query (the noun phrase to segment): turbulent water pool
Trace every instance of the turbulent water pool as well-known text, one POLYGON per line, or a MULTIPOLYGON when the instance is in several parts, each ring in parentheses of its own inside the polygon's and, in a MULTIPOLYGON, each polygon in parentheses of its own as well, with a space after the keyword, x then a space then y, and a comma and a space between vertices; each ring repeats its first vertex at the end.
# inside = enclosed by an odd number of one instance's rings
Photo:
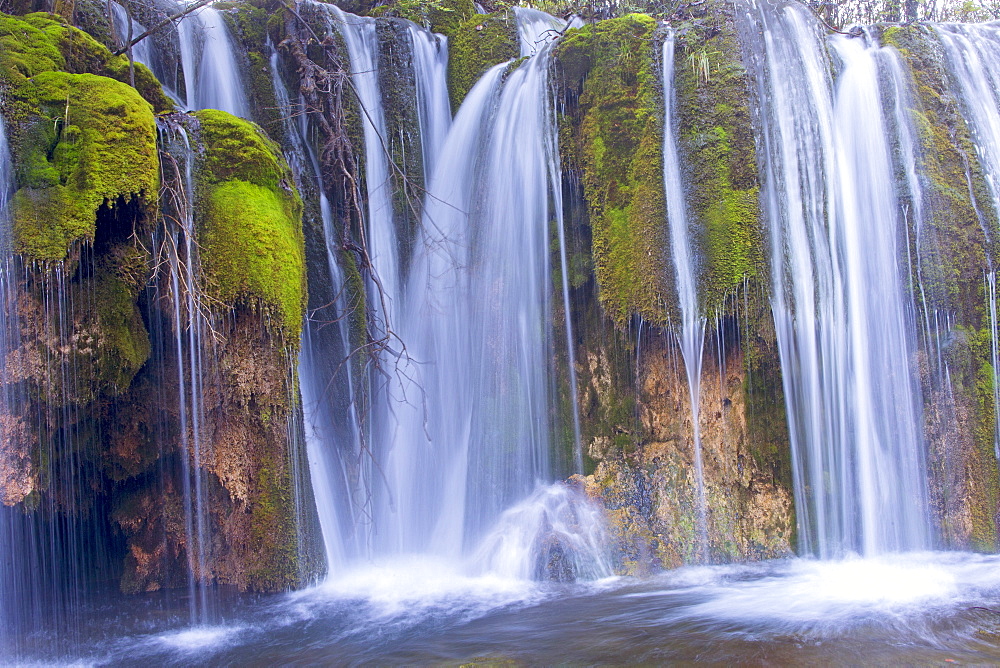
POLYGON ((95 603, 85 608, 73 633, 79 644, 67 648, 65 629, 41 631, 22 639, 21 661, 113 665, 202 665, 418 664, 505 660, 527 664, 690 661, 726 663, 835 664, 993 663, 1000 661, 1000 557, 953 553, 915 553, 891 557, 827 562, 798 559, 743 565, 688 567, 649 578, 613 578, 585 584, 560 585, 460 575, 442 564, 421 558, 375 565, 341 575, 333 582, 294 594, 263 598, 231 597, 220 604, 215 624, 191 627, 185 609, 168 610, 159 599, 137 600, 132 607, 95 603))

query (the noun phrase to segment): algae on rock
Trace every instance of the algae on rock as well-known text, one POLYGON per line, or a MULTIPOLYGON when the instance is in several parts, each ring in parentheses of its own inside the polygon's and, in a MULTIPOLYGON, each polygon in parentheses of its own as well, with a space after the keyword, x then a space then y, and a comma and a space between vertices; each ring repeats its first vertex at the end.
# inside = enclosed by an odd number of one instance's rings
POLYGON ((668 296, 672 285, 664 264, 668 256, 663 178, 661 90, 653 56, 656 21, 647 15, 632 15, 568 30, 554 49, 556 78, 566 97, 575 101, 568 114, 572 139, 560 141, 564 161, 577 164, 590 210, 594 264, 601 304, 619 327, 624 326, 632 315, 640 315, 645 321, 662 325, 668 320, 668 296))

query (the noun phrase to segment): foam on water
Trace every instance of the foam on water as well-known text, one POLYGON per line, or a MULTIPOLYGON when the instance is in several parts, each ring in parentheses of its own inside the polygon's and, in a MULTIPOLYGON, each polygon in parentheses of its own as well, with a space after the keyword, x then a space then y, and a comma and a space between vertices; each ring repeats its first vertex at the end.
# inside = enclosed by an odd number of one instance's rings
POLYGON ((232 643, 245 629, 241 626, 222 626, 197 626, 169 632, 155 636, 156 643, 172 650, 186 652, 196 652, 201 653, 207 650, 219 649, 232 643))
POLYGON ((700 600, 682 612, 681 617, 696 617, 745 623, 774 631, 838 633, 845 628, 864 622, 891 622, 985 604, 1000 591, 1000 557, 964 554, 917 552, 864 559, 857 557, 836 561, 801 559, 759 564, 700 569, 685 581, 683 569, 670 576, 670 590, 696 591, 700 600))
POLYGON ((504 608, 536 605, 551 595, 534 582, 494 575, 472 576, 456 568, 453 561, 420 554, 394 556, 366 566, 357 567, 319 586, 290 596, 288 610, 290 620, 317 620, 351 610, 342 632, 344 637, 369 633, 373 623, 387 632, 392 628, 397 632, 423 624, 464 624, 504 608))
POLYGON ((482 540, 471 561, 486 572, 524 580, 574 581, 579 579, 592 580, 609 577, 613 571, 606 554, 607 537, 604 526, 603 510, 582 493, 567 485, 558 483, 539 487, 527 498, 504 512, 493 529, 482 540))

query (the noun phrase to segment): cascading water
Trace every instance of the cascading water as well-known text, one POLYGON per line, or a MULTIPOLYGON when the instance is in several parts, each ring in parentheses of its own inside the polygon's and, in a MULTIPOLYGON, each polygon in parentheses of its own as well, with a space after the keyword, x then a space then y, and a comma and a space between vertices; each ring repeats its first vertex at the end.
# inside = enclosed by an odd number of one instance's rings
MULTIPOLYGON (((0 319, 0 401, 0 426, 5 433, 22 407, 9 378, 6 363, 8 352, 16 347, 11 339, 16 333, 16 320, 10 316, 16 311, 15 294, 12 283, 11 221, 8 209, 14 181, 4 119, 0 115, 0 319)), ((16 565, 18 560, 12 557, 15 553, 15 525, 18 520, 11 509, 0 506, 0 552, 7 556, 0 565, 0 649, 6 654, 11 653, 13 642, 8 636, 8 630, 15 626, 17 611, 14 603, 18 595, 16 565)), ((10 455, 6 446, 0 450, 0 465, 7 470, 12 463, 5 461, 10 455)), ((6 480, 0 490, 6 498, 6 480)), ((4 446, 9 437, 4 433, 4 446)))
POLYGON ((189 110, 212 109, 222 110, 243 118, 250 118, 250 107, 227 27, 220 11, 208 6, 188 15, 178 23, 182 67, 184 72, 186 105, 189 110))
POLYGON ((409 343, 416 358, 433 362, 433 370, 421 364, 419 380, 426 397, 428 434, 419 427, 422 416, 416 408, 406 415, 417 425, 414 442, 396 452, 393 471, 397 481, 411 474, 406 469, 413 466, 422 484, 410 488, 410 495, 399 500, 415 515, 406 519, 417 523, 422 535, 413 539, 434 545, 446 553, 460 554, 463 548, 468 482, 469 449, 474 438, 477 377, 472 340, 463 324, 471 322, 470 277, 466 269, 473 261, 468 215, 476 208, 473 194, 478 172, 479 148, 483 144, 490 112, 498 97, 504 66, 499 66, 486 73, 468 95, 452 125, 440 155, 437 168, 430 179, 423 218, 408 283, 409 308, 414 315, 406 320, 409 343))
POLYGON ((760 152, 764 157, 765 202, 772 247, 772 305, 781 360, 794 468, 796 503, 802 549, 827 558, 855 550, 867 555, 928 546, 927 508, 920 407, 909 361, 915 343, 899 270, 902 248, 897 236, 901 215, 881 101, 877 59, 894 56, 861 39, 836 36, 828 41, 839 71, 836 82, 831 80, 825 40, 807 10, 794 4, 773 8, 761 2, 745 15, 753 26, 744 32, 760 102, 760 152))
POLYGON ((696 510, 698 542, 697 559, 704 562, 709 558, 708 545, 707 506, 704 479, 699 419, 700 391, 706 320, 700 311, 697 295, 697 272, 693 255, 674 126, 674 34, 671 30, 665 38, 662 48, 664 105, 665 115, 663 148, 664 162, 664 180, 667 214, 680 312, 682 321, 678 337, 687 375, 693 434, 693 459, 696 490, 696 510))
POLYGON ((165 231, 166 273, 163 302, 169 305, 172 341, 167 342, 176 358, 176 372, 182 495, 188 580, 189 613, 191 624, 206 624, 210 621, 211 609, 207 582, 210 578, 207 559, 211 537, 209 527, 209 508, 206 477, 203 467, 207 455, 204 441, 205 415, 203 402, 206 386, 206 356, 211 360, 211 329, 201 297, 194 215, 194 152, 186 130, 180 126, 161 129, 161 146, 166 146, 177 172, 170 174, 175 193, 171 201, 173 223, 165 231))
MULTIPOLYGON (((407 275, 400 275, 399 242, 388 191, 389 167, 382 142, 385 131, 380 95, 375 22, 319 4, 329 18, 328 30, 341 32, 350 57, 353 87, 364 111, 367 239, 377 282, 369 285, 378 324, 406 346, 404 354, 394 338, 380 358, 390 378, 373 378, 373 405, 368 420, 372 443, 366 485, 371 491, 370 511, 373 530, 368 545, 341 545, 333 551, 385 557, 409 552, 435 555, 453 563, 468 554, 475 561, 475 546, 513 503, 528 497, 538 484, 550 480, 551 325, 548 315, 551 286, 548 247, 549 219, 561 226, 558 161, 547 79, 550 38, 534 35, 540 53, 508 75, 509 63, 488 71, 468 95, 449 131, 447 121, 446 59, 439 39, 411 26, 418 107, 428 192, 407 275)), ((537 512, 516 512, 533 538, 524 549, 541 549, 542 537, 565 529, 542 520, 563 512, 553 495, 582 504, 576 491, 535 493, 537 512)), ((313 470, 317 488, 329 485, 328 475, 351 485, 328 465, 313 470)), ((350 490, 316 496, 358 498, 350 490)), ((583 576, 591 572, 575 563, 569 569, 583 576)), ((565 23, 546 17, 547 26, 565 28, 565 23)))
POLYGON ((995 23, 979 25, 937 25, 937 32, 945 51, 952 74, 958 85, 956 92, 960 98, 966 120, 970 127, 976 148, 994 203, 1000 208, 1000 76, 996 64, 1000 59, 1000 25, 995 23))
MULTIPOLYGON (((125 44, 130 33, 135 38, 144 33, 146 29, 143 25, 131 18, 125 7, 117 2, 110 3, 115 29, 120 43, 125 44)), ((152 40, 145 39, 132 46, 132 56, 135 62, 141 63, 149 67, 160 81, 162 72, 154 69, 153 62, 154 62, 152 40)))
POLYGON ((451 124, 450 104, 446 82, 448 65, 447 38, 422 29, 412 23, 408 28, 413 50, 413 66, 416 84, 424 174, 428 177, 434 173, 436 163, 451 124))
MULTIPOLYGON (((345 552, 357 551, 347 548, 353 541, 352 527, 359 517, 351 490, 351 465, 361 457, 361 438, 356 404, 354 400, 354 368, 351 363, 350 320, 351 310, 344 288, 345 281, 337 254, 340 245, 335 228, 333 212, 327 195, 320 165, 310 137, 308 113, 296 113, 280 74, 278 52, 272 48, 270 62, 276 96, 292 147, 288 159, 302 191, 304 179, 312 179, 317 196, 325 253, 325 280, 311 280, 310 303, 319 305, 310 309, 303 327, 299 371, 307 452, 329 573, 335 573, 345 561, 345 552), (319 294, 325 284, 330 288, 319 294)), ((297 103, 299 109, 305 109, 305 101, 300 97, 297 103)))
MULTIPOLYGON (((882 554, 927 546, 920 419, 913 373, 918 326, 949 405, 956 406, 944 345, 954 321, 923 288, 939 261, 926 250, 925 207, 907 78, 895 55, 863 38, 825 37, 801 7, 767 5, 748 16, 748 56, 760 99, 759 148, 772 253, 773 308, 795 459, 796 495, 804 550, 829 558, 860 550, 869 559, 801 560, 684 568, 653 576, 575 585, 526 582, 600 579, 612 571, 603 553, 633 519, 616 507, 614 532, 603 530, 602 513, 556 476, 554 349, 562 333, 553 331, 555 232, 559 234, 563 305, 569 311, 556 128, 549 90, 550 42, 566 25, 532 10, 517 10, 524 63, 503 63, 485 72, 451 123, 445 84, 445 40, 408 25, 427 195, 413 242, 402 239, 388 184, 395 169, 384 152, 386 126, 377 53, 388 46, 375 22, 323 7, 348 46, 367 136, 359 197, 375 266, 366 294, 380 298, 366 324, 346 301, 341 212, 319 156, 320 135, 297 99, 280 84, 278 54, 271 62, 292 167, 307 204, 310 308, 302 336, 300 375, 310 462, 331 574, 326 586, 292 594, 227 600, 203 584, 214 557, 202 457, 212 420, 213 348, 197 290, 197 251, 190 209, 161 201, 172 221, 149 234, 171 248, 143 301, 164 409, 151 429, 178 493, 163 500, 174 505, 188 588, 180 596, 82 597, 91 579, 118 580, 94 567, 111 558, 91 553, 88 543, 112 544, 84 521, 57 519, 52 507, 39 508, 40 521, 17 508, 0 507, 0 659, 37 663, 280 663, 288 661, 421 664, 500 656, 532 663, 652 663, 685 659, 731 663, 767 653, 804 662, 994 662, 997 656, 988 610, 997 608, 997 557, 956 553, 882 554), (392 331, 391 342, 366 360, 391 376, 364 375, 351 351, 365 323, 375 337, 392 331), (912 268, 913 302, 906 295, 904 261, 912 268), (913 258, 904 253, 903 230, 913 233, 913 258)), ((693 404, 697 403, 706 325, 698 311, 690 240, 695 220, 686 220, 672 96, 673 34, 662 51, 665 92, 664 180, 681 312, 679 335, 693 404)), ((972 39, 994 28, 940 27, 958 83, 988 82, 959 96, 990 177, 989 117, 996 114, 993 46, 972 39)), ((47 298, 40 328, 59 348, 73 330, 66 323, 93 300, 61 265, 38 272, 47 298)), ((76 415, 48 415, 44 406, 28 418, 59 425, 45 475, 76 503, 93 494, 77 473, 76 415)), ((192 148, 167 116, 160 147, 178 163, 176 195, 190 203, 192 148)), ((27 412, 2 354, 0 426, 9 453, 10 416, 27 412)), ((3 354, 16 347, 11 263, 0 266, 3 354)), ((57 393, 81 372, 79 363, 53 358, 44 372, 57 393)), ((9 232, 4 214, 12 178, 0 122, 0 235, 9 232)), ((994 372, 998 370, 995 272, 985 272, 994 372)), ((727 381, 728 322, 715 315, 721 384, 727 381)), ((32 270, 18 267, 19 296, 32 300, 32 270)), ((706 554, 704 485, 699 481, 700 549, 706 554)), ((648 325, 639 324, 634 347, 645 351, 648 325)))
POLYGON ((1000 465, 1000 349, 1000 344, 1000 333, 998 329, 997 299, 996 290, 996 276, 995 271, 989 271, 986 276, 986 292, 988 301, 991 345, 991 360, 993 371, 993 401, 994 413, 997 417, 994 423, 994 455, 1000 465))
MULTIPOLYGON (((548 162, 549 176, 552 186, 553 210, 557 219, 556 223, 560 253, 560 268, 562 303, 564 317, 567 352, 570 400, 573 426, 573 464, 575 472, 583 473, 583 460, 576 371, 575 340, 571 315, 569 277, 562 195, 560 184, 562 179, 557 143, 558 131, 553 124, 546 134, 546 148, 550 156, 557 156, 548 162)), ((526 7, 517 7, 516 11, 521 58, 541 54, 543 58, 548 58, 547 52, 567 28, 579 28, 584 23, 577 17, 572 17, 567 21, 556 18, 544 12, 526 7)))

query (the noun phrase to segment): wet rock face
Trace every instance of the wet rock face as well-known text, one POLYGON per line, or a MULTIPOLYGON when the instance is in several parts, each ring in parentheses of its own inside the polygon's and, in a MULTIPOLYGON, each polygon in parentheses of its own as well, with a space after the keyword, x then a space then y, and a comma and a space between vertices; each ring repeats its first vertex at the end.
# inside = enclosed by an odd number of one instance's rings
MULTIPOLYGON (((668 335, 661 331, 650 336, 640 353, 636 412, 643 435, 629 447, 615 447, 612 434, 595 435, 588 444, 588 453, 596 462, 594 473, 586 478, 586 490, 606 507, 611 534, 620 554, 615 568, 622 572, 639 574, 696 562, 699 547, 693 453, 693 428, 683 361, 668 335)), ((775 476, 773 462, 753 455, 751 432, 747 425, 746 376, 742 351, 736 346, 724 352, 721 363, 717 352, 706 346, 704 371, 702 376, 700 424, 706 496, 709 560, 716 563, 787 556, 794 550, 794 512, 789 483, 775 476)))
POLYGON ((565 583, 576 581, 577 576, 571 552, 572 548, 565 545, 556 534, 550 533, 539 538, 538 556, 535 568, 534 579, 542 581, 565 583))

